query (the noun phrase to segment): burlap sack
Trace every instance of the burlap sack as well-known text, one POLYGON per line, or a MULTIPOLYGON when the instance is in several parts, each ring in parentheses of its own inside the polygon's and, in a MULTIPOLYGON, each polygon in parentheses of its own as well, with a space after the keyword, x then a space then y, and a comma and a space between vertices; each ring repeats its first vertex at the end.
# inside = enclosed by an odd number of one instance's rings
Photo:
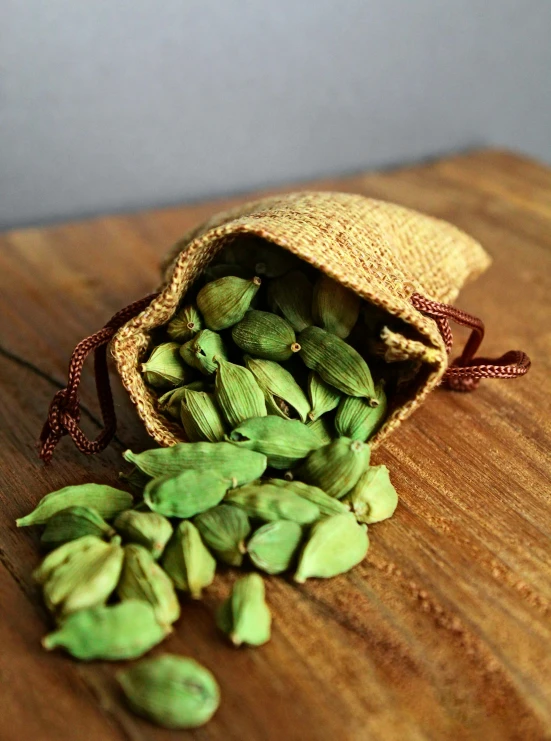
POLYGON ((168 446, 185 440, 183 429, 170 421, 158 411, 156 397, 144 384, 139 365, 147 351, 152 331, 170 320, 190 286, 218 252, 239 235, 253 235, 285 248, 369 301, 410 325, 414 339, 388 331, 384 334, 388 360, 416 360, 418 369, 416 379, 409 387, 409 396, 395 408, 371 443, 376 446, 419 406, 427 395, 441 380, 449 362, 446 348, 437 324, 414 307, 411 300, 412 294, 420 294, 430 300, 451 303, 465 282, 478 276, 490 263, 489 257, 476 241, 450 224, 399 206, 351 194, 320 192, 301 192, 257 201, 217 215, 184 236, 171 251, 160 292, 147 308, 126 323, 112 339, 111 349, 119 374, 149 434, 159 445, 168 446))

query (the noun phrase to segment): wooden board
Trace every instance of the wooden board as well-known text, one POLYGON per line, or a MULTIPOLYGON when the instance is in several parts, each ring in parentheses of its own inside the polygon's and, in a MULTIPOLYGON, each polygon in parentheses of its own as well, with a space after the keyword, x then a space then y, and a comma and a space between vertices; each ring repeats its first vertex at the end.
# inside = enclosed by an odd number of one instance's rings
MULTIPOLYGON (((491 270, 463 291, 457 305, 487 321, 486 356, 523 348, 534 360, 529 376, 515 381, 484 381, 477 393, 464 395, 437 391, 374 457, 389 466, 401 499, 395 518, 370 528, 371 546, 366 562, 344 577, 297 586, 281 578, 267 579, 267 593, 274 615, 273 640, 261 649, 236 650, 226 645, 215 629, 212 612, 228 589, 228 576, 221 577, 202 604, 186 604, 176 630, 161 649, 192 656, 214 670, 224 693, 221 708, 210 725, 179 736, 207 741, 409 741, 454 739, 540 741, 551 737, 550 511, 551 287, 551 169, 507 152, 483 151, 406 169, 307 184, 311 188, 351 191, 394 201, 449 220, 478 238, 495 259, 491 270)), ((28 512, 43 494, 60 486, 92 480, 116 485, 122 449, 148 447, 147 439, 122 388, 116 388, 119 429, 117 441, 101 457, 85 458, 65 439, 48 469, 37 460, 35 444, 51 395, 63 384, 68 358, 75 342, 99 328, 116 310, 156 287, 159 258, 183 231, 230 202, 219 202, 7 233, 0 237, 0 302, 2 317, 0 360, 0 738, 4 741, 88 741, 168 739, 177 737, 132 716, 122 705, 113 679, 114 667, 103 663, 78 664, 61 654, 46 655, 39 644, 49 622, 30 574, 39 559, 37 532, 15 529, 14 518, 28 512)), ((84 420, 91 434, 98 430, 91 375, 83 381, 84 420)))

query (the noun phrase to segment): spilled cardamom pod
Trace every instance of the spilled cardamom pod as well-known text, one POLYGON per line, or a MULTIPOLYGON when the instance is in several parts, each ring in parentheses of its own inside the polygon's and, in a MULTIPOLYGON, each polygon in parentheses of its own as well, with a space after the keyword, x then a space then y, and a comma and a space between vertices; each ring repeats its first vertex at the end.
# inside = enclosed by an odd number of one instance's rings
POLYGON ((191 658, 164 654, 143 661, 117 673, 116 678, 122 689, 128 703, 133 711, 160 726, 170 729, 185 729, 196 728, 205 724, 215 714, 220 702, 220 691, 217 683, 211 672, 191 658))
POLYGON ((124 547, 124 558, 122 570, 119 582, 117 586, 117 595, 122 600, 134 599, 146 602, 153 608, 157 620, 161 625, 168 626, 175 622, 180 616, 180 605, 172 581, 166 573, 154 560, 151 554, 141 546, 136 544, 129 544, 124 547))
POLYGON ((217 623, 221 630, 228 635, 233 644, 237 646, 244 644, 255 646, 262 645, 270 639, 271 631, 271 614, 265 600, 265 592, 263 580, 258 574, 251 573, 239 579, 235 583, 230 597, 221 606, 217 615, 217 623))
POLYGON ((220 561, 232 566, 241 566, 243 559, 243 555, 246 551, 244 543, 251 530, 247 515, 242 509, 226 504, 221 504, 198 515, 194 518, 194 523, 201 535, 204 542, 220 561))
POLYGON ((277 361, 286 360, 301 349, 296 340, 295 333, 291 325, 281 317, 271 313, 257 310, 250 310, 240 322, 232 328, 232 337, 235 344, 247 353, 265 359, 277 361))
POLYGON ((352 291, 346 288, 341 284, 325 275, 320 275, 314 287, 313 296, 312 312, 314 317, 315 323, 327 331, 343 339, 348 337, 358 318, 361 304, 361 299, 352 291))
POLYGON ((368 468, 370 457, 370 449, 368 445, 360 441, 353 441, 349 438, 341 437, 324 446, 320 447, 310 454, 296 471, 296 478, 321 489, 330 496, 340 499, 354 487, 362 474, 368 468))
POLYGON ((283 479, 272 479, 265 480, 267 484, 279 487, 284 490, 289 491, 315 504, 319 509, 321 516, 328 516, 350 512, 350 505, 333 497, 330 496, 318 487, 306 484, 300 481, 294 480, 290 481, 283 479))
POLYGON ((50 517, 56 513, 71 506, 87 506, 94 509, 97 513, 105 519, 109 519, 115 516, 120 512, 131 507, 133 502, 132 496, 128 493, 110 486, 92 483, 66 487, 48 494, 42 499, 34 510, 26 516, 16 520, 17 527, 45 524, 50 517))
POLYGON ((358 521, 369 524, 379 522, 392 516, 398 504, 398 495, 389 478, 389 472, 385 464, 368 468, 345 498, 345 502, 349 503, 358 521))
POLYGON ((86 535, 92 535, 104 540, 108 540, 116 534, 115 530, 92 508, 79 506, 73 506, 60 511, 52 515, 48 520, 41 537, 41 544, 50 549, 56 548, 68 542, 82 537, 86 535))
POLYGON ((321 446, 319 437, 309 428, 297 420, 290 420, 271 415, 249 419, 242 423, 231 432, 227 439, 231 442, 240 447, 254 450, 267 456, 269 466, 280 469, 288 469, 304 458, 313 450, 321 446))
POLYGON ((299 418, 302 422, 306 421, 310 409, 310 405, 303 391, 290 372, 274 361, 257 358, 245 354, 244 361, 246 366, 253 375, 265 398, 268 413, 288 419, 293 418, 299 418))
POLYGON ((326 383, 316 372, 310 372, 308 379, 308 393, 311 406, 311 410, 308 415, 310 421, 315 421, 323 415, 337 408, 342 397, 342 393, 336 388, 326 383))
POLYGON ((224 420, 218 408, 213 394, 185 389, 182 397, 180 409, 180 418, 188 439, 192 442, 208 441, 213 442, 223 441, 225 434, 224 420))
POLYGON ((345 396, 340 402, 335 419, 335 429, 339 435, 349 437, 354 440, 366 441, 377 431, 386 417, 387 411, 387 400, 381 383, 375 387, 375 398, 379 401, 379 406, 373 407, 364 398, 345 396))
POLYGON ((174 387, 185 383, 191 379, 190 369, 182 362, 180 355, 180 345, 175 342, 168 342, 157 346, 153 350, 147 361, 141 365, 141 369, 145 382, 150 386, 161 389, 174 387))
POLYGON ((272 311, 282 315, 297 333, 313 324, 312 311, 313 285, 305 274, 298 270, 294 270, 271 282, 268 289, 268 302, 272 311))
POLYGON ((186 364, 208 376, 213 374, 216 370, 217 365, 214 360, 215 357, 222 359, 227 359, 227 352, 223 341, 219 334, 208 329, 201 330, 192 340, 190 340, 180 347, 180 355, 186 364))
POLYGON ((295 522, 287 520, 278 520, 264 525, 255 531, 247 545, 247 550, 250 558, 256 567, 270 574, 277 574, 286 571, 290 568, 299 548, 303 535, 301 526, 295 522))
POLYGON ((293 492, 268 483, 253 483, 238 488, 232 489, 226 494, 225 503, 237 506, 244 510, 250 517, 268 522, 282 519, 291 520, 300 524, 310 524, 320 518, 320 511, 318 506, 293 492))
POLYGON ((172 340, 179 343, 184 343, 190 339, 203 328, 203 321, 197 309, 191 304, 180 309, 173 317, 167 326, 167 333, 172 340))
POLYGON ((215 399, 231 430, 242 422, 250 418, 266 416, 266 405, 263 393, 251 372, 246 368, 220 359, 215 380, 215 399))
POLYGON ((308 539, 300 555, 298 567, 294 578, 296 582, 301 583, 312 577, 329 578, 348 571, 362 561, 366 554, 369 546, 367 527, 357 523, 352 513, 335 515, 321 520, 313 526, 308 539))
POLYGON ((162 563, 163 567, 174 583, 176 588, 190 593, 191 597, 195 599, 200 599, 202 595, 202 590, 210 585, 214 579, 216 567, 216 562, 204 544, 197 528, 188 520, 184 520, 180 524, 168 544, 163 555, 162 563))
POLYGON ((84 609, 67 616, 58 629, 44 637, 42 644, 46 650, 52 650, 57 647, 62 647, 75 658, 86 661, 97 659, 108 660, 123 660, 136 658, 141 656, 163 640, 171 630, 157 622, 154 611, 150 605, 145 602, 137 600, 127 600, 113 606, 101 606, 88 609, 84 609))
POLYGON ((241 321, 250 307, 251 302, 258 291, 261 284, 260 278, 254 277, 251 281, 239 277, 230 275, 211 282, 202 287, 197 296, 197 303, 207 327, 212 330, 221 330, 232 326, 241 321))
POLYGON ((134 510, 126 510, 118 515, 114 521, 113 526, 125 541, 138 544, 144 548, 156 559, 160 557, 167 543, 172 535, 173 529, 169 520, 162 515, 155 512, 142 512, 134 510))
POLYGON ((226 492, 232 484, 232 480, 220 476, 216 471, 204 469, 188 469, 178 474, 155 478, 148 483, 144 491, 144 500, 150 509, 167 517, 189 518, 218 504, 223 498, 226 492))
POLYGON ((378 403, 375 397, 375 388, 369 367, 361 355, 342 339, 318 327, 309 327, 299 334, 298 338, 301 348, 300 355, 307 367, 317 372, 326 383, 351 396, 365 397, 375 407, 378 403))
MULTIPOLYGON (((157 448, 138 453, 134 453, 130 450, 125 451, 124 458, 133 464, 147 476, 155 477, 176 475, 190 469, 202 469, 210 471, 225 479, 235 480, 236 485, 243 485, 261 477, 267 466, 267 459, 264 455, 248 450, 239 448, 229 442, 209 443, 202 442, 198 443, 181 443, 165 448, 157 448)), ((123 509, 130 507, 131 503, 126 505, 123 509)))

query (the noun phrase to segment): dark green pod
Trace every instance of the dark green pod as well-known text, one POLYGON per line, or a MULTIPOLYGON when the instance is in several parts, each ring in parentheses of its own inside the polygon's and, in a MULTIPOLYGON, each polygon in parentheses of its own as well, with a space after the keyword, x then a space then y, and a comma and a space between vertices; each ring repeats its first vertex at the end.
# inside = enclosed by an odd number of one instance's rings
POLYGON ((257 310, 250 310, 240 322, 232 328, 232 338, 236 345, 249 354, 258 357, 276 361, 283 361, 288 359, 296 352, 300 351, 300 346, 296 341, 295 333, 291 325, 281 317, 271 313, 257 310))
POLYGON ((182 396, 180 411, 180 418, 188 439, 192 442, 208 441, 213 442, 218 442, 224 439, 225 433, 224 421, 213 394, 186 389, 182 396))
POLYGON ((375 388, 375 397, 379 403, 375 408, 364 399, 357 397, 344 397, 340 402, 335 419, 335 428, 338 434, 356 440, 366 441, 377 431, 387 416, 387 400, 382 385, 378 384, 375 388))
POLYGON ((303 391, 290 372, 274 361, 257 358, 245 354, 244 359, 246 367, 251 371, 263 393, 269 414, 279 416, 286 419, 299 418, 302 422, 306 421, 310 409, 310 405, 303 391))
POLYGON ((92 508, 79 506, 74 506, 60 511, 52 515, 48 520, 41 537, 41 543, 48 548, 56 548, 65 543, 87 535, 93 535, 104 540, 108 540, 116 534, 115 530, 92 508))
POLYGON ((216 332, 206 329, 201 331, 191 340, 180 347, 180 354, 185 363, 193 368, 208 376, 213 374, 217 368, 217 364, 214 358, 227 359, 227 352, 222 338, 216 332))
POLYGON ((312 310, 315 322, 324 329, 344 339, 349 335, 357 321, 362 300, 352 291, 346 288, 341 284, 325 275, 320 275, 314 287, 312 310))
POLYGON ((180 354, 180 345, 175 342, 168 342, 157 346, 153 350, 147 362, 143 363, 141 367, 145 382, 150 386, 161 389, 166 388, 170 388, 184 384, 190 380, 192 375, 189 368, 182 361, 180 354))
POLYGON ((260 278, 254 277, 251 281, 235 276, 226 276, 206 284, 199 292, 197 296, 197 303, 207 327, 212 330, 221 330, 232 326, 242 320, 261 284, 260 278))
POLYGON ((268 289, 268 301, 273 312, 280 314, 286 319, 297 333, 313 324, 312 309, 313 285, 302 271, 294 270, 271 282, 268 289))
POLYGON ((267 456, 269 466, 280 469, 288 469, 304 458, 312 451, 321 445, 319 436, 300 421, 285 419, 271 415, 247 420, 234 429, 230 434, 227 439, 238 446, 261 453, 267 456))
POLYGON ((167 334, 172 340, 179 343, 183 343, 189 340, 203 328, 203 321, 197 309, 192 305, 188 305, 179 310, 173 317, 167 326, 167 334))

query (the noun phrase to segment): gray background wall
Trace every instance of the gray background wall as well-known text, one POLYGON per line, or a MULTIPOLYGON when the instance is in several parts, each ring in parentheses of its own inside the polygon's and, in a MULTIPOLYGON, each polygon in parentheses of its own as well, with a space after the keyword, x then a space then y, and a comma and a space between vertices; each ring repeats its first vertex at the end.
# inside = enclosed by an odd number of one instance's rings
POLYGON ((316 176, 397 164, 474 146, 505 145, 551 162, 551 0, 219 0, 0 0, 0 228, 177 202, 316 176))

